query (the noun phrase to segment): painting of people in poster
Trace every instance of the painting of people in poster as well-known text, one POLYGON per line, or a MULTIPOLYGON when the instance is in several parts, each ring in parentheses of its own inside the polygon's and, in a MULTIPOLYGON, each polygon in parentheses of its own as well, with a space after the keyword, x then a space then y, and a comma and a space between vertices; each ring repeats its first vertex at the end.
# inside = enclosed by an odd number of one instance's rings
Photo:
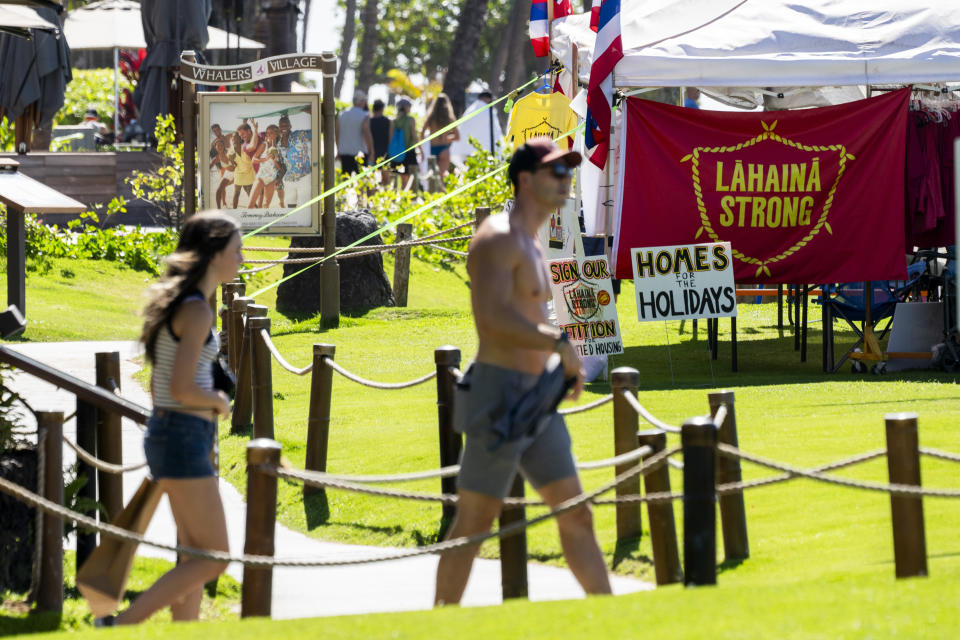
POLYGON ((200 93, 200 129, 197 142, 197 152, 203 208, 220 210, 235 215, 243 230, 256 229, 271 222, 270 232, 287 234, 319 232, 319 203, 307 204, 319 191, 319 99, 314 95, 304 94, 254 93, 200 93))
POLYGON ((729 242, 637 248, 631 250, 638 315, 639 321, 676 320, 702 318, 735 317, 737 310, 731 247, 729 242))
POLYGON ((609 265, 605 257, 583 257, 547 261, 554 303, 560 329, 565 332, 582 357, 598 355, 611 355, 623 352, 622 338, 612 288, 609 265))

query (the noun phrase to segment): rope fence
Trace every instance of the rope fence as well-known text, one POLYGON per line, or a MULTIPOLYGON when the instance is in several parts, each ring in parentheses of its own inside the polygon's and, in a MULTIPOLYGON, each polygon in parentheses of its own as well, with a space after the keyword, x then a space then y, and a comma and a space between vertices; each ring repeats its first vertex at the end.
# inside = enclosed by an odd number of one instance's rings
MULTIPOLYGON (((345 248, 337 249, 343 253, 338 254, 338 259, 346 259, 387 252, 399 249, 425 247, 432 247, 443 250, 452 251, 435 245, 442 243, 463 241, 471 239, 473 235, 466 235, 456 237, 431 240, 418 239, 391 244, 345 248)), ((307 252, 319 254, 312 257, 302 258, 267 259, 244 259, 244 264, 266 264, 270 265, 285 264, 306 264, 320 261, 324 258, 323 248, 291 248, 285 249, 279 248, 275 250, 291 253, 298 252, 307 252)), ((466 252, 455 252, 466 256, 466 252)))
MULTIPOLYGON (((352 558, 326 559, 311 559, 277 558, 270 556, 247 554, 236 556, 225 552, 199 549, 149 540, 142 536, 112 525, 100 523, 93 519, 73 511, 44 498, 4 478, 0 478, 0 490, 47 513, 89 529, 120 540, 137 543, 191 557, 221 562, 234 562, 253 567, 328 567, 366 564, 438 553, 444 553, 481 543, 489 539, 506 537, 582 506, 636 475, 654 470, 670 455, 680 449, 675 448, 660 453, 632 467, 626 472, 617 476, 613 481, 593 490, 567 500, 545 514, 526 520, 515 522, 496 531, 453 539, 413 549, 405 549, 383 554, 352 558)), ((289 476, 297 480, 294 474, 279 467, 256 469, 278 477, 289 476)))
POLYGON ((662 421, 657 418, 644 407, 634 395, 625 389, 620 389, 619 392, 623 398, 633 409, 636 413, 653 426, 663 431, 670 433, 679 434, 681 430, 680 428, 662 421))
POLYGON ((141 469, 147 466, 146 461, 128 465, 119 465, 110 463, 100 459, 90 453, 64 435, 61 440, 76 452, 78 457, 85 462, 100 471, 112 474, 121 474, 141 469))
POLYGON ((408 388, 422 384, 436 377, 438 372, 433 371, 420 377, 405 382, 391 383, 378 382, 369 380, 351 372, 340 365, 330 358, 326 358, 327 365, 332 369, 344 377, 351 381, 366 387, 384 390, 394 390, 408 388))
MULTIPOLYGON (((780 471, 792 476, 801 477, 835 485, 877 492, 885 492, 893 496, 906 497, 927 497, 956 498, 960 497, 960 489, 929 489, 912 485, 889 483, 888 484, 856 480, 827 475, 814 470, 808 470, 747 453, 737 448, 728 445, 720 444, 717 449, 722 455, 743 460, 774 470, 780 471)), ((872 456, 873 452, 863 455, 872 456)))

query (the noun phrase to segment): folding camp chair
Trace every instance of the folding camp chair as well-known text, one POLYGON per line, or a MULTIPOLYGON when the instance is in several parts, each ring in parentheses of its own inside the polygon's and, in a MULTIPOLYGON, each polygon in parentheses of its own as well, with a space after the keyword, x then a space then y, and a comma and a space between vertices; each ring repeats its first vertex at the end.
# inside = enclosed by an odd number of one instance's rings
MULTIPOLYGON (((823 371, 836 372, 848 358, 853 361, 853 372, 866 372, 868 362, 874 363, 871 369, 874 373, 884 373, 886 369, 885 361, 887 356, 878 345, 890 330, 897 304, 906 300, 926 268, 925 263, 916 263, 908 266, 908 279, 904 281, 870 281, 824 285, 822 298, 823 312, 823 371), (838 362, 834 362, 833 320, 837 316, 842 319, 854 330, 858 337, 856 343, 848 349, 838 362)), ((898 357, 909 357, 922 354, 898 354, 898 357)))

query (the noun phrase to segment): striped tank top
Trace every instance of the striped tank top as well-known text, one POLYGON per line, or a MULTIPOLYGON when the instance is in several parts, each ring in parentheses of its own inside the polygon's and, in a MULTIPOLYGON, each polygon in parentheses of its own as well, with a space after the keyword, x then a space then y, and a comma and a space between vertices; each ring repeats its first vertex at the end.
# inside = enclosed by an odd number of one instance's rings
MULTIPOLYGON (((152 381, 152 388, 155 407, 173 410, 195 410, 198 408, 185 406, 174 399, 170 390, 176 353, 180 340, 174 334, 169 321, 159 331, 155 342, 152 381)), ((220 349, 219 339, 215 331, 211 329, 210 337, 204 343, 194 376, 195 383, 202 389, 213 389, 213 362, 220 349)), ((183 298, 183 302, 194 300, 204 300, 202 294, 196 293, 183 298)))

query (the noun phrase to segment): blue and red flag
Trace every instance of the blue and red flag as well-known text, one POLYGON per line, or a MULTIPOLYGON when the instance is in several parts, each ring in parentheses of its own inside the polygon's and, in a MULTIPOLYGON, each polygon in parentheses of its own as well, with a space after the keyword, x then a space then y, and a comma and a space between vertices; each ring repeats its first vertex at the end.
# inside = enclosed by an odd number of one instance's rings
POLYGON ((617 63, 623 56, 620 28, 620 0, 602 0, 599 13, 598 30, 588 87, 585 140, 587 156, 597 167, 604 168, 609 149, 609 139, 612 116, 613 71, 617 63))
POLYGON ((532 46, 536 57, 542 57, 548 55, 549 49, 548 6, 547 2, 553 0, 532 0, 529 24, 529 33, 532 46))

